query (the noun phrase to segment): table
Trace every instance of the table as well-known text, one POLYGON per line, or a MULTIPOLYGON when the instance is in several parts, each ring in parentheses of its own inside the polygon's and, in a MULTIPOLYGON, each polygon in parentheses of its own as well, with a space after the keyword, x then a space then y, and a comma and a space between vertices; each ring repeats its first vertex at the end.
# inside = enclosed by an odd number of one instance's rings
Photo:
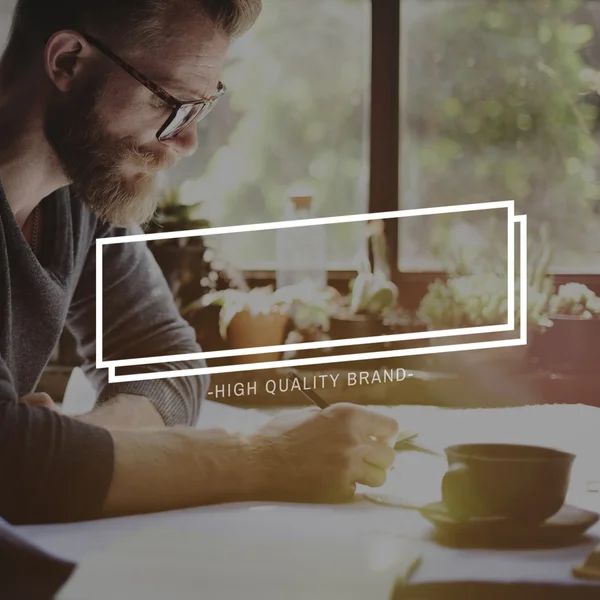
MULTIPOLYGON (((90 600, 125 597, 131 600, 173 597, 182 600, 200 597, 212 600, 231 599, 242 595, 249 600, 320 598, 329 600, 363 598, 430 598, 442 592, 466 598, 465 586, 474 587, 491 598, 499 584, 480 590, 501 575, 504 582, 554 585, 577 582, 570 575, 570 569, 583 561, 588 552, 600 541, 600 525, 574 547, 539 551, 454 550, 438 546, 430 539, 431 527, 417 512, 376 505, 359 496, 353 503, 337 506, 289 504, 233 504, 79 524, 18 527, 23 535, 45 549, 67 559, 83 560, 81 567, 59 600, 90 600), (411 577, 408 586, 398 585, 415 552, 422 556, 422 564, 411 577)), ((554 405, 482 410, 449 410, 417 406, 372 408, 398 418, 402 429, 418 430, 420 443, 437 454, 401 453, 382 493, 399 494, 410 504, 438 500, 439 481, 446 464, 439 452, 449 443, 477 441, 523 442, 553 446, 578 453, 567 502, 600 512, 600 497, 585 492, 588 479, 600 479, 600 410, 591 407, 554 405)), ((208 402, 198 425, 249 431, 270 417, 263 411, 237 409, 208 402)), ((600 595, 600 583, 582 584, 578 591, 600 595)), ((528 599, 535 597, 531 587, 526 589, 528 599)), ((359 495, 369 490, 359 485, 359 495)))

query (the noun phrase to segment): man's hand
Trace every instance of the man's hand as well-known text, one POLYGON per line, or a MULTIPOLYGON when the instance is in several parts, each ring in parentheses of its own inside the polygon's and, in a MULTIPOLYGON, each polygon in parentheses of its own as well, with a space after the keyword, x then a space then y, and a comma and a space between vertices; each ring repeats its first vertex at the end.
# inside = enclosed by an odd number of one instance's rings
POLYGON ((379 488, 386 482, 386 471, 394 464, 395 452, 392 446, 398 433, 398 425, 395 420, 355 405, 347 404, 336 404, 324 410, 313 408, 274 418, 249 439, 251 450, 260 464, 265 477, 263 495, 278 500, 307 501, 339 501, 353 498, 357 483, 379 488))
POLYGON ((48 394, 44 393, 33 393, 20 398, 20 401, 28 404, 32 406, 43 407, 47 408, 56 412, 61 412, 59 407, 54 403, 52 399, 48 394))

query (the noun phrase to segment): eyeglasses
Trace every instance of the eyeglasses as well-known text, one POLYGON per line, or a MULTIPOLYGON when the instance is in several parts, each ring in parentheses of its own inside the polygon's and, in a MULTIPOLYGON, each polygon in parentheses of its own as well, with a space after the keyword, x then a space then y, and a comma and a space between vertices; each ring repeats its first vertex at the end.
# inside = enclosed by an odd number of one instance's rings
POLYGON ((172 110, 171 114, 163 125, 158 131, 156 136, 159 141, 171 140, 192 124, 204 118, 212 109, 217 101, 226 91, 225 85, 219 81, 216 94, 206 99, 190 101, 180 101, 154 82, 119 57, 100 41, 89 35, 82 34, 85 39, 154 94, 172 110))

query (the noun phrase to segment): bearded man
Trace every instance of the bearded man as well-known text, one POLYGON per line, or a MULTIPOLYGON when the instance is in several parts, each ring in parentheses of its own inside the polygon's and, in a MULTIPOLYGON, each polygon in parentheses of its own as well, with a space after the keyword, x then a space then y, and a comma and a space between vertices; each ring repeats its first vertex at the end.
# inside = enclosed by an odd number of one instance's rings
MULTIPOLYGON (((182 377, 109 385, 104 371, 95 369, 95 240, 137 232, 155 211, 154 174, 193 154, 198 145, 196 122, 208 114, 225 90, 219 75, 231 41, 252 26, 261 11, 261 0, 18 0, 10 37, 0 67, 0 517, 14 523, 70 521, 241 500, 336 501, 352 497, 357 483, 380 487, 395 456, 389 442, 397 433, 397 422, 360 407, 341 404, 322 411, 311 409, 289 418, 277 418, 251 436, 194 428, 209 381, 202 377, 182 377), (36 385, 65 326, 73 332, 99 396, 95 410, 76 419, 62 415, 49 397, 35 393, 36 385)), ((107 244, 103 257, 103 353, 106 360, 199 352, 193 331, 179 315, 166 282, 145 243, 107 244)), ((168 365, 173 369, 202 367, 202 361, 168 365)))

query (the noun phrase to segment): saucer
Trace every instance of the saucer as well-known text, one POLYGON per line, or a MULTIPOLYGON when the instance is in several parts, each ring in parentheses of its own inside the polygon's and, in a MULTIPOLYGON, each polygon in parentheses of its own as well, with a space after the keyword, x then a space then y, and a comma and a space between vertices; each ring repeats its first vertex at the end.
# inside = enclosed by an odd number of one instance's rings
POLYGON ((452 518, 442 501, 422 507, 419 512, 436 527, 437 538, 452 545, 478 544, 488 547, 509 546, 544 546, 569 544, 581 536, 600 519, 600 514, 565 504, 557 513, 539 525, 527 526, 527 524, 515 523, 503 518, 475 518, 464 521, 459 521, 452 518))

